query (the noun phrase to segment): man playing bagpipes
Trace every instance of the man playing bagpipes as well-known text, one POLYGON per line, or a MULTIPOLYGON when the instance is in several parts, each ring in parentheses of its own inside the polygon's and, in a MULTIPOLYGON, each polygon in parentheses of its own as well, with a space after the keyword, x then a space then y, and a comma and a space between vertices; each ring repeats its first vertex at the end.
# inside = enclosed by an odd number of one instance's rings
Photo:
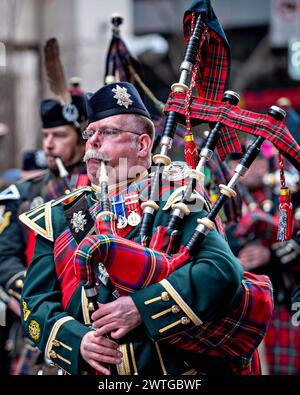
MULTIPOLYGON (((167 178, 167 185, 163 182, 164 167, 171 163, 167 153, 174 137, 177 114, 186 113, 189 106, 181 107, 181 102, 186 95, 186 77, 191 74, 198 46, 206 43, 208 28, 199 18, 195 21, 189 13, 188 18, 193 27, 182 68, 179 83, 175 85, 166 109, 168 113, 160 153, 153 158, 156 168, 152 178, 142 170, 150 167, 150 155, 153 136, 153 126, 148 113, 137 92, 132 85, 123 82, 110 84, 87 97, 89 125, 84 135, 87 140, 85 157, 92 187, 86 187, 23 215, 21 220, 37 232, 35 254, 27 273, 22 300, 23 312, 22 319, 26 333, 52 362, 72 374, 79 374, 94 369, 101 374, 149 374, 200 373, 239 374, 260 373, 256 349, 263 337, 272 311, 272 299, 270 283, 266 276, 257 277, 244 273, 224 239, 215 229, 216 214, 226 198, 234 196, 233 188, 238 176, 230 184, 221 186, 222 197, 208 214, 199 204, 204 202, 196 187, 202 183, 202 173, 198 167, 187 176, 167 178), (178 189, 184 178, 184 200, 178 189)), ((220 121, 201 157, 205 158, 221 136, 219 147, 223 154, 232 144, 223 144, 227 131, 220 136, 220 121)), ((267 128, 281 128, 282 110, 274 107, 261 119, 267 128)), ((251 164, 263 139, 259 135, 235 174, 241 173, 251 164)), ((228 91, 224 96, 224 102, 211 99, 211 105, 241 113, 235 110, 235 95, 228 91)), ((204 116, 193 111, 193 100, 190 107, 196 119, 204 116)), ((201 67, 199 58, 196 65, 208 72, 205 61, 201 67)), ((200 104, 212 112, 204 98, 200 104)), ((216 115, 210 113, 209 121, 215 122, 216 115)), ((204 12, 209 21, 215 14, 204 12)), ((187 150, 193 156, 193 147, 190 143, 187 150)), ((192 137, 190 132, 186 140, 191 143, 192 137)))
MULTIPOLYGON (((215 231, 211 232, 194 258, 185 257, 184 264, 172 273, 166 270, 166 279, 138 290, 131 296, 119 297, 103 269, 100 273, 99 293, 101 318, 94 323, 95 327, 102 327, 103 334, 84 324, 90 323, 87 302, 78 273, 76 278, 73 260, 77 249, 93 232, 96 217, 106 199, 98 185, 100 162, 105 161, 112 170, 107 177, 116 174, 117 186, 111 186, 108 192, 112 208, 116 207, 115 213, 127 220, 127 226, 116 223, 121 244, 116 249, 124 256, 122 262, 131 282, 135 277, 135 269, 131 270, 131 261, 144 247, 130 253, 131 242, 137 235, 141 211, 139 198, 148 191, 149 179, 140 171, 150 166, 150 155, 153 136, 153 127, 147 111, 133 86, 127 83, 118 83, 105 86, 88 99, 88 111, 90 123, 84 134, 87 138, 85 158, 89 176, 94 186, 80 189, 73 193, 74 200, 70 202, 72 194, 42 206, 36 210, 27 213, 20 218, 37 233, 35 255, 27 271, 22 300, 23 311, 22 320, 27 334, 51 361, 74 375, 85 369, 84 360, 92 367, 104 374, 110 371, 102 365, 107 363, 117 367, 119 373, 180 373, 198 368, 199 361, 195 360, 194 343, 197 349, 205 337, 205 344, 200 351, 208 350, 219 343, 223 343, 225 351, 229 331, 237 327, 244 343, 250 334, 242 331, 245 312, 239 310, 241 299, 249 315, 247 323, 253 331, 250 349, 241 357, 236 350, 231 350, 228 355, 237 372, 249 369, 252 355, 263 335, 272 306, 269 284, 266 278, 262 278, 257 291, 265 295, 259 309, 264 322, 251 326, 253 310, 249 305, 255 302, 246 278, 242 283, 242 270, 222 237, 215 231), (127 181, 135 165, 140 175, 137 179, 127 181), (119 158, 127 158, 128 170, 119 168, 119 158), (184 331, 184 337, 178 341, 187 347, 177 347, 177 335, 184 331), (106 338, 106 325, 111 335, 111 339, 106 338), (222 311, 230 315, 222 320, 222 311), (116 340, 120 343, 118 352, 116 340), (201 329, 202 324, 208 331, 201 329), (234 327, 229 323, 234 320, 234 327)), ((191 213, 184 225, 182 243, 186 242, 196 224, 197 217, 205 215, 205 211, 191 213)), ((155 220, 154 228, 167 223, 168 213, 160 208, 155 220)), ((171 184, 160 191, 160 200, 164 200, 176 186, 171 184)), ((159 261, 159 253, 149 250, 154 255, 148 276, 154 275, 151 271, 159 261)), ((100 230, 111 225, 104 218, 97 219, 100 230)), ((222 369, 231 371, 225 362, 222 369)), ((100 174, 101 181, 105 183, 105 176, 100 174)), ((115 250, 112 245, 110 254, 115 250)))

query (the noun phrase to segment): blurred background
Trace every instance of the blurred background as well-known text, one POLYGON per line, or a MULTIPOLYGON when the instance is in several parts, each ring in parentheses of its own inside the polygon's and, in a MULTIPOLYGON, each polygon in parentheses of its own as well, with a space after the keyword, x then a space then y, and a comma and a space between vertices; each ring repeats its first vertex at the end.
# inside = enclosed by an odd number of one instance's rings
MULTIPOLYGON (((22 152, 41 148, 39 109, 39 100, 51 96, 44 73, 43 62, 43 45, 48 38, 56 37, 60 43, 62 61, 68 78, 75 76, 81 77, 83 91, 94 91, 102 85, 105 71, 105 59, 112 31, 110 20, 111 14, 117 12, 123 16, 124 22, 121 27, 121 35, 127 44, 133 55, 137 56, 143 65, 145 82, 160 100, 166 102, 171 84, 178 81, 180 64, 183 58, 183 38, 182 23, 184 11, 192 4, 190 0, 0 0, 0 174, 7 170, 21 166, 22 152)), ((299 113, 300 109, 300 0, 211 0, 212 5, 226 33, 232 52, 232 74, 229 88, 241 93, 242 99, 241 106, 254 111, 264 112, 282 96, 288 97, 293 108, 299 113)))

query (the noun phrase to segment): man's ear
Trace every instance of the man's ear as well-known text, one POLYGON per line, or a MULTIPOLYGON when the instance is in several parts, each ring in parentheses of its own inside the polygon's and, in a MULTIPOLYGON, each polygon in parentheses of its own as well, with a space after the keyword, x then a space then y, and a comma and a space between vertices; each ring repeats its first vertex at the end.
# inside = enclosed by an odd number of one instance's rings
POLYGON ((149 153, 151 149, 152 142, 150 136, 146 134, 142 134, 138 139, 138 151, 137 156, 140 158, 144 158, 148 157, 149 153))

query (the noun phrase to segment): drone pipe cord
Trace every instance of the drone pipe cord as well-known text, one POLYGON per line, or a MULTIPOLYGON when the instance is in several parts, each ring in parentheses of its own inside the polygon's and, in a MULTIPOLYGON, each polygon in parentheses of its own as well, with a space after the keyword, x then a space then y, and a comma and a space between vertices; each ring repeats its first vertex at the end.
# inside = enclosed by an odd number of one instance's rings
MULTIPOLYGON (((220 191, 221 193, 217 201, 214 205, 206 218, 198 219, 198 225, 194 233, 189 240, 186 247, 191 255, 194 255, 205 238, 209 231, 213 229, 213 223, 218 213, 228 198, 233 198, 237 195, 233 189, 239 178, 245 175, 248 169, 258 155, 262 144, 265 139, 261 136, 258 136, 248 148, 234 171, 235 173, 227 185, 220 184, 220 191)), ((268 112, 269 115, 280 121, 285 118, 286 114, 282 109, 276 106, 271 106, 268 112)))

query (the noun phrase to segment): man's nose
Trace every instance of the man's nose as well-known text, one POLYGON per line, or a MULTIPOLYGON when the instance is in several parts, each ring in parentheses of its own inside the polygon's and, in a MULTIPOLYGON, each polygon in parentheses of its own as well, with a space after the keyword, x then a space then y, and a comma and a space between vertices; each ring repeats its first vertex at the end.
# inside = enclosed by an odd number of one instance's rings
POLYGON ((103 142, 103 138, 99 133, 95 132, 89 139, 88 141, 93 148, 100 148, 103 142))
POLYGON ((44 141, 45 147, 45 148, 49 149, 53 149, 54 147, 54 141, 53 137, 54 136, 48 135, 44 141))

